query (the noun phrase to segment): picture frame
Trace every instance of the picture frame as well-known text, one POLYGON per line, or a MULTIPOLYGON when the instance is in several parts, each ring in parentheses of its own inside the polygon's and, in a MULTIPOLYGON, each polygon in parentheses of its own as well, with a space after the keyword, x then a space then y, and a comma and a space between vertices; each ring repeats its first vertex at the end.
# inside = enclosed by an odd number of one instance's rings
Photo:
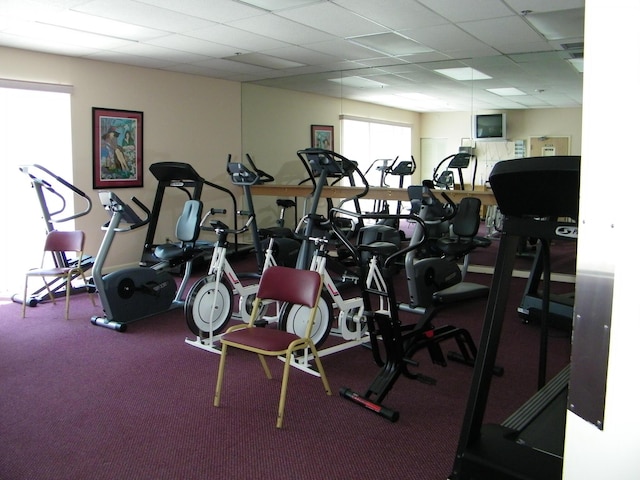
POLYGON ((127 110, 93 107, 92 111, 93 151, 93 189, 99 189, 143 187, 143 112, 127 110))
POLYGON ((311 146, 314 148, 319 148, 327 150, 334 151, 334 127, 327 125, 311 125, 311 146))

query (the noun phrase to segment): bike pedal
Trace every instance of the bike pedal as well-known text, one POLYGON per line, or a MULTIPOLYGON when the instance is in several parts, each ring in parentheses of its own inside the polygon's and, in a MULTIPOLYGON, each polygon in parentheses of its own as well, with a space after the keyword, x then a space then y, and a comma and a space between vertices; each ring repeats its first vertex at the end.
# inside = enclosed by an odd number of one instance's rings
POLYGON ((434 385, 438 382, 433 378, 425 375, 419 374, 415 377, 419 382, 430 385, 434 385))
POLYGON ((259 327, 263 328, 267 326, 268 325, 268 321, 266 320, 258 320, 254 322, 255 327, 259 327))

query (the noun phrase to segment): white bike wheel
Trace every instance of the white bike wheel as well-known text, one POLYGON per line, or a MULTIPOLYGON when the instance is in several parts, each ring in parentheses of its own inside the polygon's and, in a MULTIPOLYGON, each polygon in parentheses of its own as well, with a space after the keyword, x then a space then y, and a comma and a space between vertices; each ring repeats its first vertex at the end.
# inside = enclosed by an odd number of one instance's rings
MULTIPOLYGON (((331 298, 328 293, 323 292, 320 298, 313 328, 311 334, 311 338, 317 348, 326 340, 330 333, 334 322, 333 307, 331 298)), ((291 304, 286 304, 282 309, 279 321, 280 328, 294 334, 303 337, 305 334, 310 309, 304 306, 291 304)))
POLYGON ((215 286, 215 279, 212 275, 202 278, 192 286, 187 295, 184 308, 185 316, 188 326, 192 333, 202 338, 208 338, 211 332, 215 335, 222 332, 231 318, 232 313, 233 291, 227 280, 224 277, 219 283, 217 292, 215 286))

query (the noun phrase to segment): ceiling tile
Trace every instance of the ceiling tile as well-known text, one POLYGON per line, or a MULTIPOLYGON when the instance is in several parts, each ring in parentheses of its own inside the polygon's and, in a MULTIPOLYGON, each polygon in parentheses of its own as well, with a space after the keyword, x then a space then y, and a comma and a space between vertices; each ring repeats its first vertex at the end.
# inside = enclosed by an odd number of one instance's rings
POLYGON ((335 3, 356 14, 373 21, 393 30, 402 30, 420 27, 428 27, 447 23, 447 21, 439 15, 414 0, 393 0, 393 8, 391 8, 388 0, 334 0, 335 3))
POLYGON ((197 17, 218 23, 226 23, 241 19, 264 14, 264 10, 242 3, 230 0, 166 0, 136 0, 140 3, 146 4, 153 7, 159 7, 193 17, 197 17))
POLYGON ((326 81, 327 76, 345 75, 376 76, 388 85, 383 96, 386 105, 405 94, 419 93, 465 109, 471 108, 470 91, 475 93, 473 105, 496 109, 552 107, 562 105, 581 105, 582 76, 567 60, 583 54, 581 49, 567 50, 562 43, 583 43, 581 17, 571 13, 572 9, 584 10, 584 0, 398 0, 270 0, 276 4, 253 6, 243 0, 0 0, 0 47, 9 47, 221 78, 234 81, 253 81, 272 86, 376 102, 381 101, 356 88, 337 88, 326 81), (390 42, 368 48, 349 42, 347 38, 378 35, 394 38, 405 38, 434 51, 408 54, 390 49, 390 42), (473 67, 495 78, 470 85, 432 73, 433 68, 473 67), (505 101, 481 89, 515 87, 529 93, 521 102, 505 101), (265 56, 280 63, 275 69, 223 59, 237 54, 248 58, 265 56), (533 11, 527 16, 520 14, 525 8, 533 11), (570 40, 559 37, 578 35, 570 40))
POLYGON ((333 38, 333 36, 317 29, 282 17, 274 14, 264 14, 228 23, 231 26, 243 30, 268 37, 274 38, 291 44, 300 45, 329 40, 333 38))
POLYGON ((511 41, 516 41, 520 43, 532 42, 533 43, 541 40, 541 36, 520 17, 516 15, 508 17, 490 19, 467 22, 463 22, 459 26, 479 40, 489 45, 494 47, 507 45, 511 41))
POLYGON ((90 14, 124 22, 129 22, 133 24, 176 33, 180 33, 199 28, 203 28, 213 23, 197 17, 181 14, 164 8, 160 8, 130 0, 94 0, 75 7, 71 10, 90 14))
POLYGON ((441 16, 452 22, 457 23, 469 21, 504 17, 515 14, 500 0, 417 0, 441 16))
POLYGON ((287 43, 228 26, 219 24, 205 28, 190 31, 187 35, 197 38, 210 41, 216 43, 233 46, 249 51, 260 51, 283 47, 288 45, 287 43))
POLYGON ((228 45, 224 45, 197 38, 191 37, 186 35, 172 34, 147 41, 148 44, 201 55, 220 58, 237 53, 239 49, 228 45))
POLYGON ((276 13, 280 16, 340 37, 349 37, 383 32, 389 30, 380 25, 364 18, 334 4, 327 2, 320 3, 276 13))

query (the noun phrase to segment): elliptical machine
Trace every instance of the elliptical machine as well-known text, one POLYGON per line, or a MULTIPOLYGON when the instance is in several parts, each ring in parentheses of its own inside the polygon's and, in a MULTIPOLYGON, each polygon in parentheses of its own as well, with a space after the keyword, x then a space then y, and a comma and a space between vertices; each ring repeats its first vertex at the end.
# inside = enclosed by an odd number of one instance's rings
MULTIPOLYGON (((489 288, 483 285, 463 282, 463 274, 455 261, 478 246, 474 244, 473 227, 475 221, 479 222, 477 198, 465 197, 458 207, 444 194, 450 208, 441 205, 426 185, 418 187, 420 194, 417 226, 409 246, 401 250, 389 242, 381 241, 353 247, 336 227, 333 231, 346 247, 353 251, 368 252, 381 258, 384 288, 362 288, 373 356, 375 361, 381 368, 364 394, 360 394, 346 387, 340 389, 341 396, 394 422, 399 419, 399 412, 386 406, 382 403, 401 375, 433 386, 437 380, 417 371, 418 364, 413 358, 416 353, 426 349, 433 363, 440 366, 447 366, 447 360, 459 362, 470 366, 474 365, 477 353, 475 342, 467 330, 453 325, 436 326, 433 322, 441 308, 446 304, 486 296, 489 288), (445 224, 454 219, 459 214, 465 227, 471 225, 471 232, 463 229, 464 237, 459 247, 450 247, 449 252, 442 255, 416 259, 415 253, 421 250, 430 240, 429 226, 445 224), (393 277, 397 271, 397 262, 403 255, 410 296, 409 303, 401 303, 396 296, 393 284, 393 277), (400 310, 420 315, 417 322, 404 325, 399 316, 400 310), (453 339, 460 350, 445 355, 441 347, 442 341, 453 339), (373 308, 382 298, 389 307, 387 310, 373 308)), ((359 216, 384 221, 392 215, 368 214, 359 216)), ((450 243, 445 235, 435 241, 443 246, 450 243)), ((493 373, 502 376, 502 367, 495 367, 493 373)), ((412 216, 397 216, 411 220, 412 216)), ((333 211, 332 218, 338 213, 346 212, 333 211)))
POLYGON ((121 269, 103 276, 102 269, 116 234, 131 231, 148 225, 150 210, 134 196, 132 200, 146 215, 142 220, 135 211, 112 192, 104 191, 99 193, 100 200, 105 209, 111 213, 111 220, 101 227, 106 231, 95 261, 93 272, 93 279, 103 306, 104 316, 93 316, 90 323, 122 332, 126 331, 128 323, 173 309, 182 307, 184 303, 181 299, 191 273, 193 261, 203 252, 195 245, 200 232, 200 218, 202 214, 202 203, 198 200, 187 200, 176 227, 176 236, 181 241, 181 245, 171 244, 157 245, 153 254, 161 261, 150 267, 133 267, 121 269), (177 289, 175 280, 168 270, 184 263, 184 272, 181 284, 177 289), (122 222, 127 223, 128 227, 121 227, 122 222))
MULTIPOLYGON (((85 193, 67 181, 41 165, 35 164, 19 166, 20 171, 29 177, 32 187, 36 193, 44 221, 46 234, 58 229, 58 225, 74 220, 88 214, 92 208, 92 201, 85 193), (69 191, 83 202, 83 209, 73 212, 66 201, 64 193, 69 193, 69 191)), ((48 288, 44 285, 27 296, 26 306, 33 307, 50 299, 48 289, 55 297, 65 297, 67 281, 58 277, 47 281, 48 288)), ((83 255, 83 259, 68 259, 64 253, 59 253, 53 256, 54 266, 59 267, 69 267, 80 262, 79 267, 85 272, 91 269, 94 264, 93 256, 83 255)), ((12 296, 12 302, 23 303, 23 294, 16 294, 12 296)), ((73 288, 70 293, 81 292, 87 292, 85 287, 73 288)))

